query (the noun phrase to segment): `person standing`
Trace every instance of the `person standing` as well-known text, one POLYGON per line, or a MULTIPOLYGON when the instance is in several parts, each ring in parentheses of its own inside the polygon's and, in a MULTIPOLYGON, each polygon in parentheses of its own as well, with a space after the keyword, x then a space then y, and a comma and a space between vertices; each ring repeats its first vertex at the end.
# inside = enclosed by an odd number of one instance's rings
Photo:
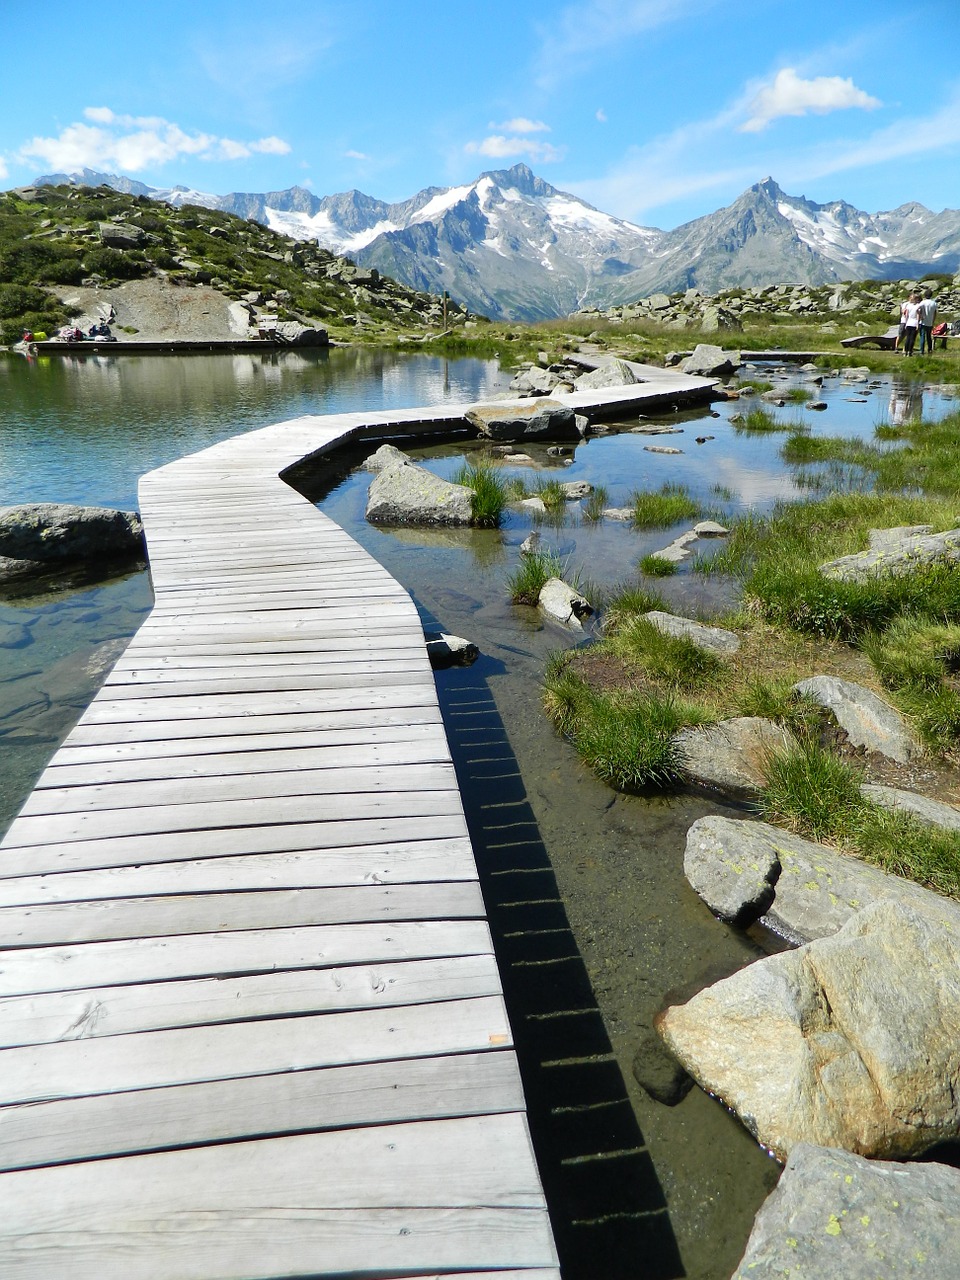
POLYGON ((919 350, 922 356, 926 350, 928 355, 933 355, 933 339, 932 332, 936 322, 937 310, 937 304, 929 288, 924 291, 923 297, 919 304, 918 330, 919 334, 919 350))
POLYGON ((904 354, 910 357, 913 353, 918 331, 920 304, 920 295, 915 292, 910 294, 901 309, 901 335, 904 354))

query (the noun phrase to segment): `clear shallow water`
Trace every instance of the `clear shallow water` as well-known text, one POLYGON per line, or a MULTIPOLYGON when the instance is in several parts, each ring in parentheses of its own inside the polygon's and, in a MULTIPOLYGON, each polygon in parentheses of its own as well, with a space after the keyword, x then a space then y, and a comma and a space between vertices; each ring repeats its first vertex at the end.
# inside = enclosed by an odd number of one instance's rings
MULTIPOLYGON (((358 472, 327 482, 321 506, 374 553, 414 594, 425 620, 478 641, 483 654, 473 669, 438 674, 438 686, 477 850, 521 1052, 539 1154, 563 1247, 567 1280, 643 1276, 727 1278, 738 1260, 755 1212, 777 1179, 777 1168, 722 1109, 696 1090, 673 1110, 652 1102, 632 1080, 632 1057, 659 1007, 760 954, 757 944, 713 920, 682 877, 683 838, 690 821, 723 807, 689 795, 656 800, 616 795, 587 775, 541 714, 539 685, 548 652, 572 638, 543 626, 535 612, 510 606, 505 587, 531 520, 511 512, 502 531, 384 531, 365 524, 363 511, 369 475, 358 472)), ((71 501, 134 507, 139 473, 227 436, 300 414, 474 400, 507 384, 492 364, 338 350, 317 356, 97 358, 42 365, 0 358, 0 502, 71 501)), ((151 603, 148 578, 142 573, 94 587, 82 585, 0 601, 0 800, 5 824, 151 603)), ((761 402, 744 400, 667 419, 684 431, 669 436, 609 435, 580 445, 568 465, 536 450, 540 473, 605 484, 611 506, 626 505, 631 491, 679 481, 724 517, 805 492, 778 456, 784 436, 738 434, 729 419, 761 402), (678 446, 681 455, 650 455, 645 444, 678 446)), ((639 556, 671 540, 679 528, 639 534, 621 523, 584 524, 573 503, 561 528, 543 527, 543 539, 595 582, 614 583, 630 575, 639 556)), ((904 403, 916 413, 917 392, 885 382, 875 387, 826 381, 827 412, 766 406, 783 421, 802 423, 818 434, 870 435, 904 403)), ((716 586, 687 569, 657 585, 679 610, 713 605, 716 586)), ((462 444, 417 451, 440 474, 451 475, 465 455, 462 444)), ((956 403, 927 393, 922 410, 934 418, 956 403)), ((792 370, 783 375, 783 389, 804 381, 792 370)), ((532 484, 539 469, 514 468, 532 484)))

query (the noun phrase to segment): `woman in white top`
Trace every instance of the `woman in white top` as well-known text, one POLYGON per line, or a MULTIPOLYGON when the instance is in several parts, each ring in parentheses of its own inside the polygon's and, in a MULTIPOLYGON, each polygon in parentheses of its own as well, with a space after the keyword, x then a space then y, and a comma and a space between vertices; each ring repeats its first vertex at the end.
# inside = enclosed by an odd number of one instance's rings
POLYGON ((918 332, 920 295, 913 292, 901 306, 901 334, 904 353, 908 356, 912 355, 918 332))

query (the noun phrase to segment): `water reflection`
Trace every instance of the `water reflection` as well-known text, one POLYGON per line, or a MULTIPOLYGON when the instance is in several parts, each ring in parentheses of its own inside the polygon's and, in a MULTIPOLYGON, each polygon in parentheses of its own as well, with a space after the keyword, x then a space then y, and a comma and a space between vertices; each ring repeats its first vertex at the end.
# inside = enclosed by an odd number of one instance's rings
POLYGON ((891 425, 902 426, 908 421, 921 419, 923 412, 923 393, 924 387, 922 383, 895 378, 892 383, 888 406, 889 421, 891 425))

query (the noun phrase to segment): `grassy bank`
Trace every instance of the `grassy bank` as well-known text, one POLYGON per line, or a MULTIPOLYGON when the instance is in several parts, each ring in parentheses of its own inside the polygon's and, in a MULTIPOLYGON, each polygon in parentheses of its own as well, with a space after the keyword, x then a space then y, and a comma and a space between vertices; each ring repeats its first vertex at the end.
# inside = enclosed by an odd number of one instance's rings
MULTIPOLYGON (((606 608, 603 639, 588 649, 556 656, 545 673, 546 711, 591 768, 611 785, 628 790, 675 786, 681 781, 674 736, 679 728, 745 715, 764 715, 791 730, 797 748, 765 762, 766 783, 755 805, 760 815, 817 839, 823 839, 946 893, 960 897, 960 837, 924 827, 903 812, 892 814, 863 798, 860 789, 869 762, 856 758, 823 710, 791 692, 796 681, 813 674, 831 674, 871 687, 898 708, 914 728, 939 779, 960 780, 960 566, 943 564, 917 568, 904 576, 877 575, 862 583, 840 582, 820 573, 820 564, 868 548, 870 530, 928 524, 935 532, 960 526, 960 411, 935 424, 911 423, 897 430, 880 425, 875 442, 817 438, 817 461, 840 462, 858 469, 865 492, 834 492, 811 500, 780 504, 766 517, 748 514, 731 523, 728 543, 702 570, 737 582, 740 605, 721 621, 742 639, 739 653, 725 660, 705 654, 688 641, 662 635, 641 615, 664 605, 656 597, 635 588, 623 590, 606 608)), ((807 437, 793 436, 783 446, 790 453, 807 437)))

